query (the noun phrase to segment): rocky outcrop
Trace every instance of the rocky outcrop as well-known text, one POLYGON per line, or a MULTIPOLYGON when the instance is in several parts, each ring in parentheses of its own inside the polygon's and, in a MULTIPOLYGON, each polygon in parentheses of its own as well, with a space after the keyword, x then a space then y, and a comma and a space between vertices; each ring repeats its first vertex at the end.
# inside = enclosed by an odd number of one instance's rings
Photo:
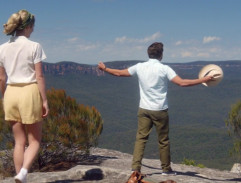
POLYGON ((237 173, 241 174, 241 164, 239 163, 235 163, 232 168, 231 171, 233 173, 237 173))
MULTIPOLYGON (((43 65, 43 72, 46 74, 61 76, 71 73, 72 74, 85 75, 104 76, 105 72, 99 70, 97 66, 98 65, 79 64, 79 63, 64 61, 62 62, 52 63, 48 63, 44 62, 43 65)), ((216 64, 223 68, 226 72, 227 69, 233 71, 239 71, 241 66, 241 62, 239 61, 219 61, 215 62, 199 61, 201 62, 180 63, 166 63, 164 64, 170 65, 173 69, 177 71, 184 70, 195 73, 196 74, 204 65, 211 64, 216 64)), ((143 61, 115 61, 111 62, 105 62, 106 66, 111 68, 124 69, 129 67, 137 63, 143 61)))
MULTIPOLYGON (((56 75, 62 76, 68 74, 89 75, 100 76, 104 76, 105 74, 104 72, 98 69, 97 65, 93 65, 81 64, 73 62, 69 62, 63 61, 65 62, 52 63, 48 63, 44 62, 43 65, 43 71, 45 74, 56 75)), ((127 68, 132 65, 133 65, 138 62, 137 61, 133 61, 127 62, 124 61, 120 62, 113 62, 107 63, 107 67, 108 66, 112 67, 114 65, 115 68, 122 69, 127 68)))
MULTIPOLYGON (((101 183, 125 183, 131 173, 130 169, 131 165, 132 156, 128 154, 106 149, 94 148, 91 153, 96 161, 90 165, 86 165, 80 164, 66 171, 52 172, 40 172, 30 173, 28 176, 28 183, 83 183, 81 182, 90 183, 98 182, 101 183)), ((146 173, 149 178, 155 182, 159 182, 172 179, 178 183, 236 183, 241 182, 241 173, 233 173, 229 171, 222 171, 213 169, 205 168, 201 168, 179 164, 172 164, 173 170, 177 172, 176 176, 171 175, 167 176, 161 175, 160 162, 156 159, 143 159, 142 173, 146 173)), ((3 183, 14 183, 13 178, 7 178, 1 181, 3 183)))
POLYGON ((65 75, 69 73, 74 74, 86 75, 85 74, 97 75, 97 76, 101 74, 102 73, 97 67, 97 66, 88 65, 84 64, 80 64, 72 62, 61 62, 57 63, 44 63, 43 66, 43 71, 45 74, 58 75, 65 75))

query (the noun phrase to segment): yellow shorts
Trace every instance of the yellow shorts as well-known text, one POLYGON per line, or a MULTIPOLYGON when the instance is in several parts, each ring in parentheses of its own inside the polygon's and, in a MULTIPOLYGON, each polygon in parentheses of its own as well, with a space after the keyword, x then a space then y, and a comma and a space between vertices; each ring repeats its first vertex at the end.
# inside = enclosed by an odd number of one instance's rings
POLYGON ((33 83, 29 84, 14 84, 8 85, 4 94, 4 101, 3 103, 5 115, 5 120, 8 121, 15 121, 20 122, 24 124, 32 124, 37 122, 42 121, 42 101, 38 87, 36 83, 33 83))

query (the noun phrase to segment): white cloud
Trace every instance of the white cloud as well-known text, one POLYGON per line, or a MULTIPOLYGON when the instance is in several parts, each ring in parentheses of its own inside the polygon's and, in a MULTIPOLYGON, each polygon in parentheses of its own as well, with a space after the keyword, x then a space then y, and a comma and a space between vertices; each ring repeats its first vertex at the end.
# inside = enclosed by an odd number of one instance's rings
POLYGON ((212 47, 214 48, 210 48, 209 51, 210 53, 214 53, 223 52, 219 49, 221 48, 212 47))
POLYGON ((192 52, 188 51, 183 51, 185 52, 181 52, 181 57, 184 58, 188 57, 192 57, 193 53, 192 55, 192 52))
POLYGON ((122 43, 126 41, 127 39, 127 37, 125 36, 121 37, 117 37, 115 40, 116 43, 122 43))
POLYGON ((150 41, 154 41, 159 38, 161 37, 161 36, 160 32, 157 32, 152 35, 143 39, 139 40, 141 43, 146 43, 150 41))
POLYGON ((71 38, 67 40, 69 43, 73 43, 79 40, 79 38, 77 37, 73 37, 75 38, 71 38))
POLYGON ((78 45, 77 46, 77 51, 84 51, 93 50, 97 48, 99 46, 96 44, 92 44, 86 45, 88 44, 82 45, 84 44, 80 45, 82 44, 78 45))
POLYGON ((151 41, 154 41, 161 37, 161 33, 159 32, 157 32, 151 35, 141 39, 129 38, 125 36, 119 37, 118 36, 115 40, 115 43, 147 43, 151 41))
POLYGON ((173 60, 185 59, 186 61, 205 60, 218 60, 223 59, 224 49, 219 46, 213 47, 207 46, 203 46, 205 45, 195 43, 195 44, 188 45, 184 44, 186 42, 184 41, 182 45, 177 47, 170 47, 165 50, 168 52, 164 53, 164 56, 170 57, 173 60))
POLYGON ((205 58, 209 58, 210 56, 211 55, 207 52, 201 52, 197 54, 197 57, 205 58))
POLYGON ((205 44, 213 41, 218 41, 222 39, 220 37, 212 36, 205 36, 203 39, 203 43, 205 44))
POLYGON ((177 46, 181 45, 182 43, 182 41, 178 41, 174 44, 177 46))

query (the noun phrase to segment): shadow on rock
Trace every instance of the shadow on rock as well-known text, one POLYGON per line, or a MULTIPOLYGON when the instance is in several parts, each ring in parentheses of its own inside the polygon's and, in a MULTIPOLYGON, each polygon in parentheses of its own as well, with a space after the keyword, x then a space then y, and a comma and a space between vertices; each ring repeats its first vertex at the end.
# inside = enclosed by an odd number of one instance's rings
POLYGON ((35 171, 46 172, 63 171, 65 171, 77 165, 100 165, 104 160, 111 159, 117 159, 116 157, 106 156, 88 155, 79 155, 77 160, 61 161, 61 159, 59 163, 58 161, 49 162, 40 169, 37 169, 36 167, 35 171))
POLYGON ((104 175, 102 170, 98 168, 93 168, 95 169, 91 169, 85 172, 85 174, 82 179, 74 180, 60 180, 49 182, 47 183, 66 183, 79 182, 92 181, 96 180, 96 181, 104 179, 104 175))
POLYGON ((87 171, 86 172, 83 178, 85 180, 100 180, 104 179, 104 175, 102 170, 98 168, 94 168, 96 169, 92 169, 87 171))
POLYGON ((71 183, 74 182, 72 183, 77 182, 82 182, 86 180, 80 179, 78 180, 59 180, 51 182, 47 182, 50 183, 71 183))

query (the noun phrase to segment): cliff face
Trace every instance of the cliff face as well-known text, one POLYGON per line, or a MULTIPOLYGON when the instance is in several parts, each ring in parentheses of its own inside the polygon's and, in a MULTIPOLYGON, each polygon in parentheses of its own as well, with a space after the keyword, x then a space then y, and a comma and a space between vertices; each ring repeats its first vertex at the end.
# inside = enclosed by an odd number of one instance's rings
POLYGON ((55 64, 48 63, 44 63, 43 66, 43 71, 45 74, 58 75, 63 75, 71 73, 74 74, 90 74, 99 76, 104 74, 97 68, 97 66, 87 65, 74 63, 72 62, 60 62, 58 63, 53 63, 55 64))
MULTIPOLYGON (((96 160, 95 163, 87 165, 78 165, 66 171, 56 172, 49 172, 41 173, 37 172, 33 173, 29 173, 28 178, 28 183, 68 183, 66 182, 77 183, 83 182, 90 183, 96 182, 105 183, 125 183, 131 173, 131 163, 132 157, 131 155, 111 150, 96 148, 97 149, 92 149, 91 156, 96 160)), ((236 183, 241 182, 241 172, 237 173, 233 173, 228 171, 221 171, 213 169, 205 168, 201 168, 179 164, 172 164, 173 170, 177 172, 176 176, 171 175, 165 176, 161 175, 160 161, 156 159, 143 159, 142 173, 147 174, 148 178, 152 180, 152 183, 157 183, 162 181, 171 180, 175 181, 178 183, 236 183)), ((8 178, 4 180, 1 180, 1 183, 12 183, 14 178, 8 178)))
MULTIPOLYGON (((77 64, 79 63, 69 62, 47 63, 43 62, 43 69, 44 73, 54 75, 62 75, 71 74, 90 75, 101 76, 105 75, 105 73, 99 70, 97 66, 98 65, 77 64)), ((231 68, 240 72, 241 68, 241 61, 221 61, 217 62, 199 61, 201 62, 181 63, 163 63, 169 65, 175 70, 178 71, 185 70, 190 71, 196 74, 204 65, 211 64, 216 64, 226 71, 227 70, 231 68)), ((111 67, 119 69, 122 69, 127 68, 141 61, 116 61, 114 62, 107 62, 106 65, 111 68, 111 67)))

